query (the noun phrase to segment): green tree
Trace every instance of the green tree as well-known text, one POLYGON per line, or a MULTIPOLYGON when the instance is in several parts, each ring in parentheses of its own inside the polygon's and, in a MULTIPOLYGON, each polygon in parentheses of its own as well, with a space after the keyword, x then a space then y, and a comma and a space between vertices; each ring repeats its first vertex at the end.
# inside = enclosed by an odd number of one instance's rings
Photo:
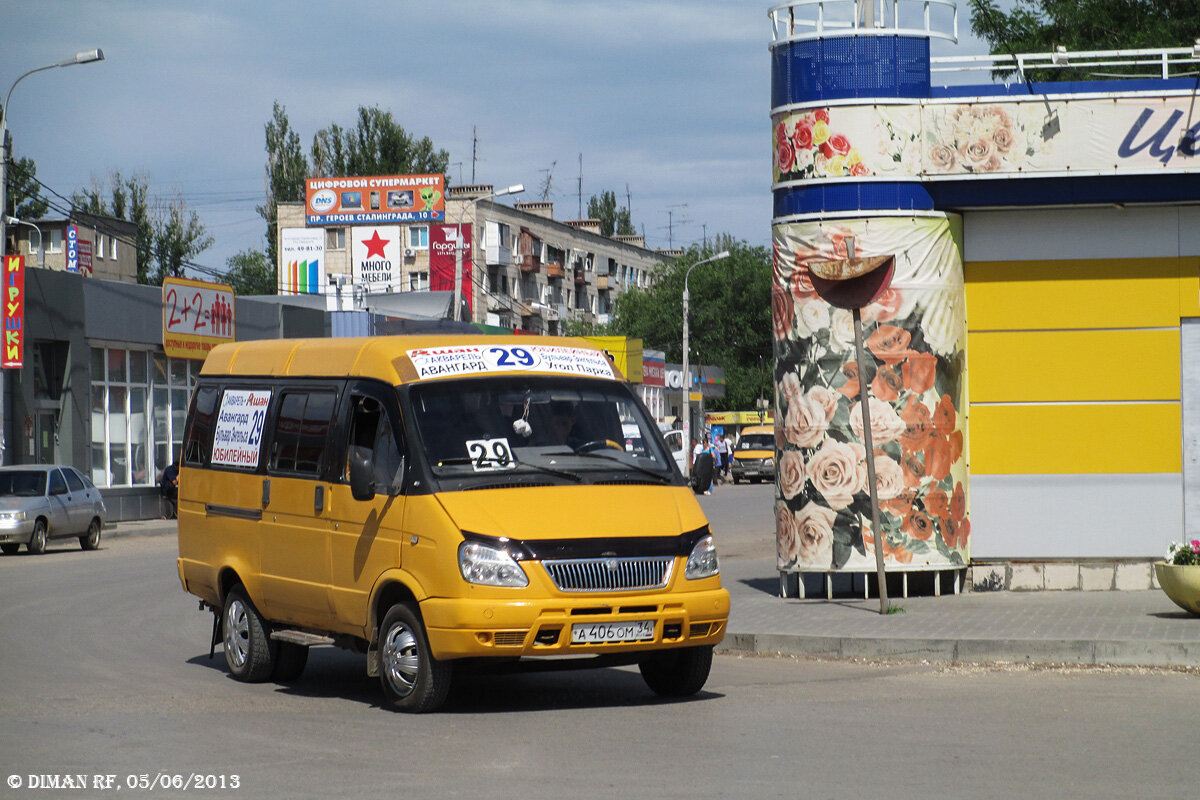
POLYGON ((404 174, 428 174, 445 173, 449 163, 448 151, 436 149, 431 139, 425 137, 419 139, 408 133, 394 118, 391 112, 375 107, 359 106, 355 128, 346 130, 335 124, 318 131, 314 137, 310 158, 314 175, 331 176, 358 176, 404 174))
POLYGON ((72 200, 74 207, 87 213, 112 217, 132 222, 136 225, 134 246, 136 254, 138 283, 144 284, 153 283, 152 269, 156 252, 156 221, 149 205, 148 176, 141 174, 125 177, 115 170, 105 183, 94 179, 91 188, 73 193, 72 200))
POLYGON ((227 259, 227 270, 223 277, 223 281, 231 286, 237 295, 262 295, 275 294, 277 290, 277 280, 274 262, 269 260, 267 254, 260 250, 244 250, 227 259))
MULTIPOLYGON (((972 31, 989 45, 991 53, 997 55, 1052 52, 1059 44, 1072 51, 1130 49, 1192 46, 1200 32, 1198 0, 1017 0, 1008 14, 1001 10, 998 0, 970 0, 972 31)), ((1056 81, 1089 79, 1088 70, 1064 69, 1029 70, 1030 80, 1056 81)), ((1140 68, 1104 67, 1105 72, 1137 72, 1140 68)), ((1016 70, 997 70, 998 77, 1016 70)))
POLYGON ((43 218, 49 208, 48 202, 40 196, 40 187, 36 180, 36 165, 32 158, 24 157, 10 161, 6 177, 4 213, 28 222, 43 218))
MULTIPOLYGON (((728 258, 696 268, 687 281, 690 294, 690 363, 722 367, 725 371, 726 398, 705 402, 710 410, 751 410, 760 394, 764 374, 768 374, 772 356, 771 273, 770 250, 718 236, 719 248, 731 250, 728 258)), ((653 284, 648 289, 627 291, 617 299, 611 327, 615 333, 642 339, 645 347, 665 351, 668 361, 682 362, 682 295, 686 270, 715 251, 692 248, 675 260, 659 267, 653 284)))
POLYGON ((303 153, 299 135, 291 126, 285 109, 277 100, 273 107, 272 117, 265 127, 267 159, 266 169, 267 187, 266 202, 255 209, 266 223, 267 259, 271 265, 277 264, 277 215, 278 203, 304 201, 305 181, 309 173, 308 162, 303 153))
POLYGON ((628 207, 618 208, 615 193, 607 189, 598 196, 592 195, 588 203, 588 218, 601 220, 601 233, 605 236, 622 235, 631 235, 635 233, 628 207))
POLYGON ((161 285, 166 277, 182 277, 185 264, 213 243, 213 237, 207 233, 197 214, 188 210, 182 199, 178 197, 160 211, 154 225, 154 253, 156 261, 156 269, 149 282, 155 285, 161 285))
POLYGON ((614 331, 612 323, 600 323, 580 318, 570 318, 559 321, 559 335, 566 336, 596 336, 619 335, 614 331))

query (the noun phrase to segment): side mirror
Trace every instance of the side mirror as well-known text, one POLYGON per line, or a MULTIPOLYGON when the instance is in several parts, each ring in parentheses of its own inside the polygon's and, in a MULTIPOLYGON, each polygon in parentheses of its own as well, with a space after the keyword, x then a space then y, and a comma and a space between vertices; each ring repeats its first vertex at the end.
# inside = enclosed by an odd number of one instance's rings
POLYGON ((360 451, 353 454, 350 459, 350 482, 352 497, 359 501, 367 501, 373 499, 376 493, 374 465, 371 456, 360 451))

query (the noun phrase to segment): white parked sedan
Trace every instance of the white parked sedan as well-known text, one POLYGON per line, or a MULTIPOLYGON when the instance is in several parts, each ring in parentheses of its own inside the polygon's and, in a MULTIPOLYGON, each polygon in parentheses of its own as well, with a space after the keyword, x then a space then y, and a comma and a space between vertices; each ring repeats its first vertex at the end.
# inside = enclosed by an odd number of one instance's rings
POLYGON ((0 552, 10 555, 16 553, 22 543, 32 555, 44 553, 48 538, 77 537, 83 550, 94 550, 99 547, 106 510, 101 494, 87 477, 71 466, 49 465, 0 467, 0 552))

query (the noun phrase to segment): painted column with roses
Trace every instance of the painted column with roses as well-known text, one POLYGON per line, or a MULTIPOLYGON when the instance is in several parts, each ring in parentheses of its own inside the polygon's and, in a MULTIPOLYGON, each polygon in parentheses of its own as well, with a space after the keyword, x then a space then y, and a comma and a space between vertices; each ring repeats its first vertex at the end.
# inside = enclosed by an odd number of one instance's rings
POLYGON ((875 546, 882 546, 887 569, 942 569, 966 565, 969 558, 967 442, 966 325, 961 246, 961 218, 951 215, 924 215, 780 223, 773 227, 774 279, 772 290, 775 350, 777 483, 776 490, 777 559, 780 571, 873 571, 875 546), (866 376, 858 375, 851 311, 834 308, 817 296, 808 276, 807 261, 846 258, 850 236, 857 256, 896 255, 895 275, 889 290, 861 312, 868 355, 866 376), (858 381, 868 380, 881 532, 872 530, 858 381))

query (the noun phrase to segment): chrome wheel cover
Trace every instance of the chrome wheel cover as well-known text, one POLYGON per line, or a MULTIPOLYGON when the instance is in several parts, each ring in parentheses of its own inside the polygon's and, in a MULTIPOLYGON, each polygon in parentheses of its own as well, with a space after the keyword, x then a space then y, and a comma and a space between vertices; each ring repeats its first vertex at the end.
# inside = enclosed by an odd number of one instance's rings
POLYGON ((412 692, 419 677, 420 665, 416 635, 408 625, 401 621, 396 623, 386 631, 381 650, 381 657, 384 673, 393 691, 399 696, 406 696, 412 692))
POLYGON ((246 662, 248 655, 250 643, 250 635, 247 609, 241 598, 233 598, 226 607, 223 629, 223 640, 226 656, 234 667, 241 668, 246 662))

